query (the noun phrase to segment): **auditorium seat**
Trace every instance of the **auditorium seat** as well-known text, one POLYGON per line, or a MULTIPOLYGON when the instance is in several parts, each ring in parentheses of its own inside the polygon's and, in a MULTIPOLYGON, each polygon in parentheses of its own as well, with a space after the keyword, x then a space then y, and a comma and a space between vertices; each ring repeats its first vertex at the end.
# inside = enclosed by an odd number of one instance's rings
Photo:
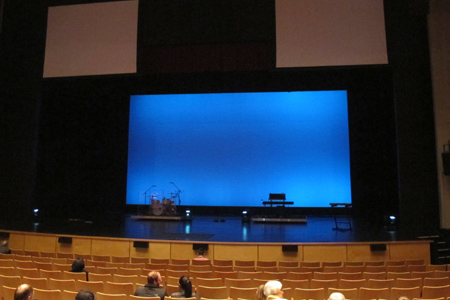
POLYGON ((0 267, 15 267, 15 263, 13 259, 0 259, 0 267))
POLYGON ((419 277, 423 279, 423 278, 428 277, 432 277, 436 274, 435 273, 434 271, 412 271, 411 274, 411 278, 419 278, 419 277))
POLYGON ((338 275, 338 279, 345 279, 352 280, 363 279, 363 273, 361 272, 339 272, 338 275))
POLYGON ((285 272, 263 272, 255 277, 255 278, 269 280, 276 280, 280 281, 285 278, 286 278, 287 273, 285 272))
POLYGON ((326 292, 324 288, 308 289, 299 288, 295 288, 293 292, 293 296, 294 300, 308 299, 321 300, 326 299, 326 292))
POLYGON ((427 277, 423 279, 423 286, 439 286, 450 285, 450 277, 433 278, 427 277))
POLYGON ((99 292, 97 293, 96 294, 96 300, 128 300, 128 295, 124 294, 111 294, 99 292))
POLYGON ((254 266, 234 266, 234 271, 243 272, 254 272, 256 271, 256 267, 254 266))
POLYGON ((361 287, 359 290, 359 300, 363 300, 382 299, 390 299, 390 289, 388 288, 375 288, 361 287))
POLYGON ((357 266, 347 265, 349 266, 344 266, 343 268, 343 272, 350 273, 361 272, 361 273, 365 271, 366 267, 364 266, 357 266))
POLYGON ((382 265, 384 266, 366 266, 365 268, 365 272, 386 272, 386 266, 382 265))
POLYGON ((167 284, 166 283, 165 287, 167 294, 170 295, 176 292, 179 292, 180 288, 179 289, 179 285, 167 284))
POLYGON ((422 285, 423 279, 421 278, 397 278, 395 281, 395 287, 404 288, 417 287, 421 287, 422 285))
MULTIPOLYGON (((278 267, 292 267, 296 268, 299 267, 299 262, 297 261, 278 261, 278 267)), ((319 261, 319 265, 320 267, 320 263, 319 261)))
POLYGON ((26 254, 21 255, 17 254, 15 256, 15 260, 28 261, 32 261, 32 257, 29 255, 24 255, 26 254))
POLYGON ((309 261, 311 262, 305 261, 301 261, 299 265, 301 267, 321 267, 321 262, 317 261, 309 261))
POLYGON ((130 263, 125 263, 125 268, 138 268, 142 269, 146 268, 146 263, 144 262, 134 262, 130 263))
POLYGON ((118 274, 125 275, 142 275, 142 269, 140 268, 131 268, 119 267, 118 270, 118 274))
POLYGON ((110 281, 114 280, 112 278, 113 275, 108 273, 109 274, 93 273, 89 273, 88 276, 90 281, 102 281, 107 282, 105 281, 110 281))
POLYGON ((342 279, 338 281, 338 286, 336 287, 344 289, 358 288, 366 286, 367 283, 365 279, 354 280, 350 280, 342 279))
POLYGON ((426 271, 437 271, 435 270, 446 271, 447 269, 447 265, 437 265, 429 264, 427 265, 426 266, 426 271))
POLYGON ((400 297, 408 297, 408 299, 416 299, 421 297, 421 287, 417 286, 418 287, 392 287, 390 291, 390 300, 395 300, 399 298, 400 297))
POLYGON ((49 290, 50 289, 55 290, 59 290, 63 291, 64 290, 68 290, 75 291, 76 289, 76 281, 73 279, 56 279, 50 278, 48 281, 49 290))
POLYGON ((257 262, 256 260, 256 266, 259 267, 277 267, 277 261, 262 261, 258 260, 257 262))
POLYGON ((40 252, 35 250, 24 250, 24 255, 25 255, 33 257, 40 257, 40 252))
POLYGON ((74 256, 74 258, 83 258, 85 260, 92 260, 92 255, 90 254, 75 253, 74 256))
POLYGON ((234 263, 235 268, 236 266, 247 267, 253 267, 251 266, 255 267, 256 265, 255 261, 251 260, 235 260, 234 263))
POLYGON ((117 274, 118 272, 118 268, 116 267, 97 267, 96 270, 97 273, 102 274, 117 274))
POLYGON ((427 270, 427 269, 426 265, 417 265, 411 264, 413 265, 407 265, 407 271, 412 272, 431 272, 435 270, 427 270))
POLYGON ((369 280, 370 279, 387 279, 387 275, 386 272, 363 272, 363 279, 369 280))
POLYGON ((269 272, 278 272, 278 267, 274 266, 270 267, 258 266, 255 267, 256 271, 269 272))
POLYGON ((81 289, 87 289, 93 292, 94 293, 104 292, 105 290, 105 285, 103 281, 91 281, 81 280, 77 280, 75 283, 77 291, 81 289))
POLYGON ((65 258, 69 260, 74 260, 75 258, 73 253, 66 253, 58 252, 55 257, 60 258, 65 258))
POLYGON ((99 261, 89 260, 84 263, 88 266, 92 266, 105 268, 106 266, 106 261, 99 261))
POLYGON ((311 280, 313 277, 313 272, 290 272, 286 274, 286 279, 299 280, 306 279, 311 280))
MULTIPOLYGON (((191 272, 187 272, 182 275, 180 274, 178 277, 190 275, 188 276, 195 278, 201 277, 199 278, 217 278, 216 274, 212 271, 189 271, 191 272)), ((173 276, 172 274, 171 276, 173 276)))
POLYGON ((59 290, 46 290, 42 289, 34 288, 34 299, 56 300, 61 300, 61 291, 59 290))
POLYGON ((406 278, 411 278, 411 272, 386 272, 386 278, 389 279, 406 278))
POLYGON ((233 266, 233 262, 232 260, 228 260, 214 259, 213 264, 213 265, 222 266, 233 266))
POLYGON ((216 299, 227 299, 228 297, 228 289, 226 286, 216 287, 211 287, 201 286, 201 285, 197 287, 198 295, 203 298, 216 299))
POLYGON ((229 272, 215 271, 213 272, 215 276, 215 277, 219 277, 223 279, 228 278, 230 278, 237 279, 239 275, 238 272, 229 272))
POLYGON ((130 258, 127 256, 111 256, 111 262, 114 263, 128 263, 130 262, 130 258))
POLYGON ((39 272, 37 268, 21 268, 17 267, 18 272, 19 276, 21 276, 37 278, 39 277, 39 272))
POLYGON ((336 279, 338 278, 338 273, 336 272, 314 272, 313 275, 313 279, 327 280, 336 279))
POLYGON ((105 267, 115 267, 119 268, 121 267, 125 267, 125 263, 123 262, 105 262, 105 267))
POLYGON ((10 286, 0 286, 1 291, 0 296, 3 296, 3 299, 8 300, 14 300, 14 296, 17 286, 12 287, 10 286))
POLYGON ((212 266, 210 265, 199 265, 193 264, 195 265, 189 265, 189 271, 212 271, 212 266))
MULTIPOLYGON (((129 299, 132 300, 134 299, 139 300, 159 300, 162 299, 158 296, 154 297, 143 297, 139 296, 129 295, 129 299)), ((179 300, 179 298, 172 298, 167 296, 163 299, 167 300, 171 300, 171 299, 175 300, 179 300)), ((196 300, 196 298, 194 297, 190 298, 184 298, 181 300, 188 300, 186 299, 192 300, 196 300)))
POLYGON ((211 265, 211 270, 214 271, 231 272, 235 271, 234 270, 233 266, 225 266, 215 265, 211 265))
POLYGON ((164 258, 151 258, 150 261, 153 264, 162 264, 166 265, 170 263, 170 259, 166 258, 162 259, 164 258))
POLYGON ((322 267, 329 266, 337 266, 335 267, 343 266, 343 263, 340 261, 323 261, 321 264, 322 267))
POLYGON ((92 261, 98 261, 111 262, 111 256, 107 255, 97 255, 99 254, 95 255, 93 253, 92 257, 92 261))
POLYGON ((189 265, 187 264, 177 265, 179 264, 168 264, 165 269, 168 270, 187 270, 189 269, 189 265))
POLYGON ((171 260, 170 264, 175 265, 188 265, 190 264, 190 260, 188 259, 171 259, 171 260))
POLYGON ((390 265, 386 266, 386 272, 409 272, 409 271, 406 265, 390 265))
POLYGON ((344 272, 344 266, 324 266, 322 271, 321 272, 329 273, 332 272, 338 273, 339 272, 344 272))
POLYGON ((25 261, 19 260, 15 259, 17 260, 14 260, 14 264, 16 268, 24 268, 28 269, 35 268, 34 262, 30 260, 29 261, 25 261))
POLYGON ((116 294, 124 294, 129 295, 134 293, 134 285, 131 283, 118 283, 108 281, 104 283, 104 289, 105 293, 116 294))
POLYGON ((66 264, 55 263, 51 264, 53 265, 53 270, 60 271, 70 271, 72 266, 71 264, 66 264))
POLYGON ((39 270, 43 269, 48 270, 53 270, 53 265, 51 263, 39 262, 34 261, 33 263, 35 268, 39 269, 39 270))
POLYGON ((224 281, 224 285, 228 287, 235 287, 248 288, 255 287, 255 285, 253 283, 252 279, 248 278, 243 279, 225 278, 224 281))
POLYGON ((435 270, 432 277, 431 275, 430 277, 440 278, 445 277, 449 277, 450 279, 450 270, 448 271, 435 270))
POLYGON ((149 258, 147 257, 130 257, 130 262, 133 263, 144 263, 144 264, 149 262, 149 258))
POLYGON ((283 281, 282 279, 283 288, 289 288, 293 289, 298 288, 302 288, 309 289, 310 287, 310 280, 307 279, 299 280, 284 279, 283 281))
POLYGON ((193 283, 195 286, 204 285, 202 286, 217 287, 224 286, 224 281, 220 278, 202 278, 198 277, 193 279, 193 283))
POLYGON ((254 299, 257 291, 257 288, 244 288, 234 287, 230 287, 228 297, 232 298, 233 299, 243 298, 244 299, 254 299))
POLYGON ((0 275, 11 276, 15 276, 19 275, 19 273, 17 269, 15 267, 11 266, 12 267, 0 267, 0 275))
POLYGON ((238 274, 238 278, 245 279, 245 278, 249 278, 254 279, 252 278, 257 278, 263 273, 259 271, 258 272, 254 271, 256 272, 239 271, 238 274))
POLYGON ((39 275, 40 277, 50 279, 50 278, 59 279, 63 279, 63 275, 62 271, 56 270, 51 270, 39 269, 39 275))
POLYGON ((193 261, 192 259, 190 263, 191 265, 202 266, 210 266, 212 264, 211 261, 212 260, 198 260, 193 259, 193 261))
POLYGON ((82 280, 86 280, 87 278, 87 274, 84 272, 77 273, 79 272, 77 272, 63 271, 63 278, 66 279, 82 280))
POLYGON ((30 285, 34 288, 45 289, 49 289, 48 279, 47 278, 31 277, 23 276, 22 279, 23 283, 29 284, 30 285))
POLYGON ((61 293, 61 300, 74 300, 76 296, 79 293, 76 291, 62 290, 61 293))
POLYGON ((394 286, 395 284, 395 279, 369 279, 367 283, 367 287, 372 288, 390 288, 394 286))
POLYGON ((127 275, 113 274, 113 278, 112 282, 119 283, 132 283, 133 285, 134 288, 136 284, 140 282, 140 276, 136 275, 127 275))
POLYGON ((386 263, 385 261, 386 266, 392 266, 396 265, 397 266, 406 265, 406 264, 405 260, 386 260, 386 263))
POLYGON ((301 272, 301 268, 299 267, 291 267, 283 266, 279 266, 278 269, 279 272, 288 272, 286 273, 295 272, 301 272))
POLYGON ((424 299, 428 299, 445 297, 445 298, 449 297, 450 293, 450 285, 447 285, 443 286, 423 286, 422 289, 422 293, 421 297, 424 299))
POLYGON ((41 257, 45 257, 49 258, 51 257, 55 258, 57 257, 57 253, 55 252, 49 252, 41 251, 40 254, 41 257))
POLYGON ((73 261, 66 259, 68 258, 60 258, 54 257, 50 257, 50 260, 52 264, 70 264, 71 266, 72 262, 73 261))
POLYGON ((386 265, 385 261, 365 261, 364 263, 366 267, 369 266, 384 266, 386 265))
POLYGON ((423 258, 418 258, 420 259, 407 259, 406 258, 405 263, 407 266, 412 265, 424 265, 425 263, 423 258))
POLYGON ((324 288, 326 293, 328 293, 328 288, 332 287, 334 288, 338 288, 338 280, 336 279, 325 280, 317 279, 312 279, 310 282, 310 287, 311 289, 320 288, 324 288))
POLYGON ((362 261, 344 261, 343 264, 344 268, 346 266, 365 266, 365 263, 362 261))

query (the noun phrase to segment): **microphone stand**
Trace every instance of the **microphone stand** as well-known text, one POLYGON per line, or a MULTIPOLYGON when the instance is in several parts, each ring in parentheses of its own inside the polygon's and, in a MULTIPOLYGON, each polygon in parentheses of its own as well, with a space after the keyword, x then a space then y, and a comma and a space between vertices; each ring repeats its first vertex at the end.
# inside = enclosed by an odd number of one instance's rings
MULTIPOLYGON (((146 201, 147 199, 147 192, 152 191, 150 190, 154 187, 156 187, 156 185, 152 185, 150 188, 145 191, 144 196, 145 197, 144 200, 144 205, 147 205, 146 201)), ((149 204, 150 206, 150 203, 149 204)))
POLYGON ((180 195, 181 191, 174 182, 169 182, 172 184, 176 187, 177 191, 178 205, 182 204, 181 203, 180 195))

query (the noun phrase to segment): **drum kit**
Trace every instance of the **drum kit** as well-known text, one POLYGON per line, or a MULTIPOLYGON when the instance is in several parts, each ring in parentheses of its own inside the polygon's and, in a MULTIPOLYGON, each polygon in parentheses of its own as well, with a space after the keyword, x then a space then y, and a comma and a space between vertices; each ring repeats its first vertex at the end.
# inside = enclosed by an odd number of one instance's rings
POLYGON ((152 215, 159 216, 171 216, 176 215, 176 208, 173 200, 169 199, 166 198, 161 201, 157 199, 155 195, 151 195, 150 197, 151 199, 150 212, 152 215))

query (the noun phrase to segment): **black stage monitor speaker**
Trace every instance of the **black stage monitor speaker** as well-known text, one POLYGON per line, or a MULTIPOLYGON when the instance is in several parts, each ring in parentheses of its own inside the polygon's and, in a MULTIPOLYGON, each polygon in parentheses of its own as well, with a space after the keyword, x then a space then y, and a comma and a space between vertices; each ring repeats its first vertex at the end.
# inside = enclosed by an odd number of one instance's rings
POLYGON ((285 252, 298 252, 298 245, 282 245, 282 251, 285 252))
POLYGON ((149 242, 139 241, 134 241, 133 243, 133 247, 136 248, 149 248, 149 242))
POLYGON ((448 176, 450 175, 450 152, 444 152, 443 154, 442 152, 442 157, 444 173, 447 177, 448 176))
POLYGON ((373 251, 386 251, 386 244, 371 244, 370 246, 370 250, 373 251))
POLYGON ((196 251, 200 249, 202 249, 206 251, 208 250, 209 246, 208 244, 193 244, 193 250, 196 251))
POLYGON ((58 243, 67 244, 72 244, 72 237, 58 237, 58 243))

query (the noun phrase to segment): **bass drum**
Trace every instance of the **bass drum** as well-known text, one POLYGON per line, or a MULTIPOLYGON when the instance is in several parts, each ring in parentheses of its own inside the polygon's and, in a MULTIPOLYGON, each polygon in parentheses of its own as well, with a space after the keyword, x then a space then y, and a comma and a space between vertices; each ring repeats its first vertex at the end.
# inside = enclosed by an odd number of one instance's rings
POLYGON ((162 215, 163 211, 163 205, 158 201, 157 203, 156 201, 152 203, 152 211, 153 215, 159 216, 162 215))

